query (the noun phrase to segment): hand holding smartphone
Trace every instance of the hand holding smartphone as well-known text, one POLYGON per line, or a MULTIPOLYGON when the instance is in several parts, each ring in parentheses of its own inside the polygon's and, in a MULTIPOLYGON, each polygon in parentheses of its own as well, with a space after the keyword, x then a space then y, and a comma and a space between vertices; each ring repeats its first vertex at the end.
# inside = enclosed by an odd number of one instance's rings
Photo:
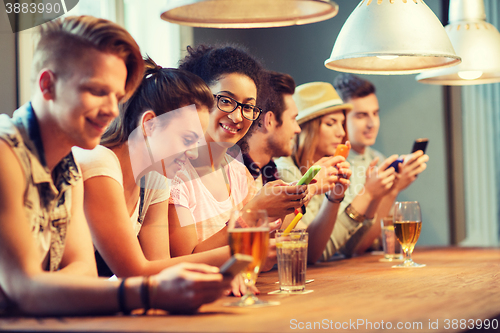
POLYGON ((334 156, 342 156, 347 159, 350 150, 347 145, 343 144, 339 144, 336 149, 334 156))
MULTIPOLYGON (((429 140, 426 138, 420 138, 415 140, 412 149, 411 153, 413 153, 419 150, 422 150, 424 154, 429 140)), ((393 167, 397 173, 398 171, 399 173, 399 163, 403 163, 405 159, 401 158, 398 158, 397 160, 392 163, 391 164, 387 169, 391 167, 393 167)))
MULTIPOLYGON (((312 165, 307 171, 298 182, 297 185, 308 185, 313 179, 316 175, 321 169, 321 166, 316 165, 312 165)), ((306 214, 306 210, 305 205, 302 205, 301 210, 302 208, 302 214, 306 214)))
POLYGON ((419 150, 422 150, 425 155, 426 148, 428 143, 428 139, 426 138, 420 138, 415 140, 413 145, 412 152, 413 153, 419 150))
POLYGON ((320 170, 321 168, 321 166, 316 165, 312 165, 307 171, 298 182, 297 185, 308 185, 320 170))

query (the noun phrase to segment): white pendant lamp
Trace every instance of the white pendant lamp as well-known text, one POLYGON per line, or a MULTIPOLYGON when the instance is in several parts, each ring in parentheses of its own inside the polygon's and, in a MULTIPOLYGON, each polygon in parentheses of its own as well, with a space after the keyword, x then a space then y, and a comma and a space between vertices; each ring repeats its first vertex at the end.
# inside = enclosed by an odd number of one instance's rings
POLYGON ((449 11, 449 23, 445 28, 457 54, 462 58, 462 63, 455 67, 434 71, 430 71, 417 75, 416 79, 422 83, 446 85, 473 85, 500 82, 500 32, 491 24, 486 22, 486 18, 483 0, 451 0, 449 11))
POLYGON ((170 22, 194 27, 213 28, 256 28, 279 27, 295 25, 300 25, 322 21, 334 17, 338 12, 338 5, 330 0, 168 0, 160 18, 170 22))
POLYGON ((335 42, 330 58, 325 61, 326 67, 337 71, 364 74, 412 74, 419 73, 425 70, 453 66, 460 63, 460 57, 455 54, 453 47, 441 23, 429 7, 421 0, 362 0, 353 11, 343 26, 335 42))

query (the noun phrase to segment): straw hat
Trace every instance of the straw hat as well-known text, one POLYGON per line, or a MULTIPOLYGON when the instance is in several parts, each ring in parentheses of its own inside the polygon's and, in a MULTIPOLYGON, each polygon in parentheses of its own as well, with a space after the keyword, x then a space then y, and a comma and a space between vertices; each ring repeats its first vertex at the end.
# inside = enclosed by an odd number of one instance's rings
POLYGON ((296 119, 299 125, 313 119, 335 111, 344 110, 347 112, 352 110, 352 104, 344 103, 330 83, 324 82, 310 82, 297 86, 293 98, 299 111, 298 115, 296 119))

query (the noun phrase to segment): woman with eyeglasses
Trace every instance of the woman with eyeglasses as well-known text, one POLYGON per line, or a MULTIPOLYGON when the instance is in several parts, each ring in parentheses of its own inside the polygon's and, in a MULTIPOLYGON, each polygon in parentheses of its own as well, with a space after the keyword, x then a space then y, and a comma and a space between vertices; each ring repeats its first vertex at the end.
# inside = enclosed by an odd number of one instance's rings
MULTIPOLYGON (((221 248, 213 251, 171 259, 170 252, 167 214, 169 193, 167 178, 173 178, 183 160, 197 157, 197 143, 207 126, 210 111, 214 104, 212 93, 201 79, 191 73, 177 69, 161 68, 148 58, 145 62, 146 68, 142 82, 136 92, 121 109, 119 115, 110 126, 104 135, 99 146, 92 150, 74 149, 74 154, 81 167, 84 181, 84 208, 96 250, 100 275, 107 276, 114 274, 120 277, 145 276, 157 273, 166 267, 182 262, 204 263, 219 266, 230 257, 229 248, 221 248)), ((200 269, 193 265, 193 272, 200 269)))
MULTIPOLYGON (((234 159, 226 151, 238 142, 247 132, 253 121, 260 115, 261 111, 258 107, 257 95, 261 85, 260 79, 263 69, 258 61, 240 48, 232 46, 210 47, 202 45, 196 48, 188 47, 188 54, 179 67, 200 76, 207 84, 214 95, 215 105, 210 111, 209 122, 204 138, 207 143, 200 146, 198 158, 188 162, 177 175, 172 185, 169 213, 169 221, 171 252, 173 256, 205 251, 228 243, 226 226, 232 209, 255 208, 266 209, 270 218, 272 228, 277 228, 280 224, 280 219, 303 205, 307 195, 307 186, 289 186, 281 181, 271 182, 256 194, 254 188, 254 180, 242 162, 241 154, 234 159), (271 187, 282 186, 274 192, 271 187)), ((267 267, 272 267, 274 260, 268 260, 267 267)))

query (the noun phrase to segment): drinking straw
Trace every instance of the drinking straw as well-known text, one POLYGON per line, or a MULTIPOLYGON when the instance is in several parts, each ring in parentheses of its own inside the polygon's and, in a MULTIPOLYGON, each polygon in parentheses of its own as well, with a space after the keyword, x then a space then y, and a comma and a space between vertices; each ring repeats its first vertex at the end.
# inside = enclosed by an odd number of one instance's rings
POLYGON ((297 210, 295 210, 295 213, 296 215, 292 221, 287 227, 284 232, 286 234, 290 233, 293 228, 295 227, 302 217, 304 215, 297 210))

